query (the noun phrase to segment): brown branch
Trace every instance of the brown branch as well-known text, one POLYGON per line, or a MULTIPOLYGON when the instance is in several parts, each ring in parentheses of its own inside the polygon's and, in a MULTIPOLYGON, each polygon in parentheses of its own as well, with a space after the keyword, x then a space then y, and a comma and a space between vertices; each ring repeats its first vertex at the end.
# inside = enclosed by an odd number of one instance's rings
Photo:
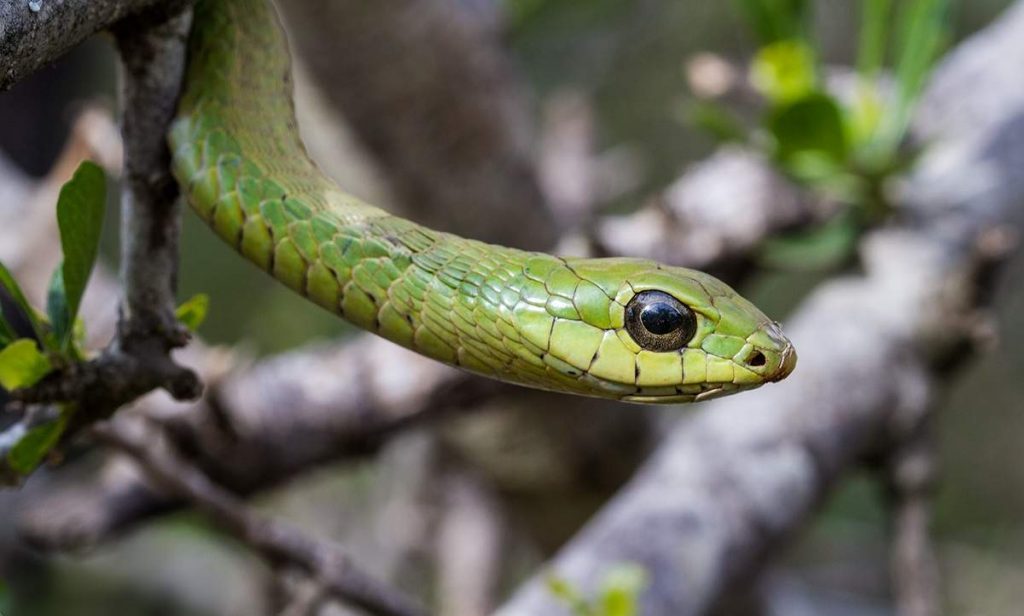
POLYGON ((942 613, 938 559, 930 535, 932 496, 935 482, 936 450, 930 427, 932 421, 927 416, 925 422, 921 423, 896 446, 888 466, 893 540, 891 550, 892 571, 896 608, 898 616, 937 616, 942 613))
POLYGON ((24 77, 54 61, 91 35, 108 27, 130 15, 157 8, 169 15, 180 10, 186 2, 178 0, 65 0, 58 2, 46 0, 36 2, 8 0, 0 4, 0 91, 7 89, 24 77))
POLYGON ((386 616, 419 616, 427 613, 398 591, 378 582, 359 569, 338 546, 326 540, 309 537, 297 528, 279 521, 260 516, 247 508, 233 495, 217 485, 197 469, 186 463, 168 446, 156 446, 153 439, 130 429, 118 429, 106 424, 98 424, 92 431, 101 441, 128 455, 142 466, 156 482, 193 503, 223 529, 251 547, 273 564, 295 566, 322 585, 323 589, 339 599, 375 614, 386 616))

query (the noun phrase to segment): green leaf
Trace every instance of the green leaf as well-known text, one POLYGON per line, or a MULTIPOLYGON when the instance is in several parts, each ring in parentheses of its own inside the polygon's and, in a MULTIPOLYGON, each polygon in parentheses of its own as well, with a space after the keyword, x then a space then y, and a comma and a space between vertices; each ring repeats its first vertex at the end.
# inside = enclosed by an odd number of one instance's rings
POLYGON ((747 138, 747 131, 737 117, 722 106, 708 101, 697 101, 689 110, 688 117, 690 122, 708 133, 721 142, 744 142, 747 138))
POLYGON ((860 34, 858 46, 857 71, 863 80, 874 80, 882 68, 885 56, 886 38, 887 27, 890 20, 890 0, 861 0, 863 4, 860 34))
POLYGON ((205 294, 197 294, 183 303, 176 309, 175 314, 176 318, 186 326, 189 330, 193 332, 197 331, 206 317, 209 305, 209 297, 205 294))
POLYGON ((811 152, 830 159, 838 164, 846 161, 848 148, 842 113, 836 101, 831 97, 823 93, 815 92, 773 110, 766 122, 776 142, 776 157, 784 164, 789 164, 801 155, 811 152))
POLYGON ((810 20, 811 3, 807 0, 736 0, 737 4, 762 43, 770 43, 789 38, 808 38, 807 33, 810 20))
POLYGON ((860 231, 855 212, 851 209, 847 209, 820 227, 791 235, 772 238, 765 242, 758 256, 763 265, 787 270, 808 271, 818 271, 832 268, 839 265, 850 257, 855 249, 860 231))
POLYGON ((66 419, 62 415, 60 419, 32 428, 17 442, 8 454, 7 461, 11 469, 21 475, 27 474, 35 469, 58 442, 66 427, 66 419))
POLYGON ((9 587, 3 579, 0 579, 0 615, 6 616, 11 614, 10 610, 11 600, 9 587))
POLYGON ((566 580, 557 576, 549 575, 545 580, 549 591, 566 605, 575 616, 592 616, 593 612, 591 608, 575 588, 566 580))
POLYGON ((44 335, 43 327, 39 321, 35 311, 29 303, 20 287, 8 269, 0 262, 0 284, 4 287, 15 303, 29 321, 32 327, 34 332, 39 339, 43 339, 44 335))
POLYGON ((53 272, 47 294, 47 313, 57 341, 62 348, 66 346, 65 341, 70 340, 69 331, 71 326, 63 277, 63 268, 61 264, 53 272))
POLYGON ((604 589, 601 599, 601 616, 638 616, 638 597, 648 583, 648 578, 646 570, 638 565, 631 564, 617 567, 610 572, 604 583, 604 589))
POLYGON ((949 33, 948 12, 950 0, 909 0, 900 4, 902 9, 898 23, 898 44, 895 73, 897 90, 895 104, 887 113, 880 146, 884 152, 894 152, 904 138, 911 119, 911 113, 938 58, 941 48, 949 33))
POLYGON ((17 337, 13 327, 9 324, 4 316, 2 309, 0 305, 0 347, 5 346, 11 342, 17 337))
MULTIPOLYGON (((100 167, 89 161, 83 161, 72 178, 62 187, 57 206, 57 215, 63 253, 62 276, 67 316, 64 322, 70 325, 75 321, 85 289, 97 256, 105 206, 106 192, 106 181, 104 173, 100 167)), ((70 326, 66 326, 59 337, 61 345, 65 348, 70 338, 70 326)))
POLYGON ((20 339, 0 350, 0 386, 9 391, 32 386, 44 376, 51 371, 52 367, 48 359, 38 350, 36 341, 29 339, 20 339))
POLYGON ((816 89, 818 80, 815 50, 805 42, 797 39, 787 39, 762 47, 755 56, 751 68, 751 79, 755 87, 770 101, 775 104, 788 103, 807 96, 816 89))

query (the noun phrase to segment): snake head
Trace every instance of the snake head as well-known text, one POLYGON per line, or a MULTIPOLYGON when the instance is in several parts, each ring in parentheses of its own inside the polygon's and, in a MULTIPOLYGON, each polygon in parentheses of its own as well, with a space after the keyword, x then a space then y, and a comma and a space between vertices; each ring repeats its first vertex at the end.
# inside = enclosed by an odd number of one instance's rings
MULTIPOLYGON (((567 259, 564 264, 579 279, 573 296, 580 323, 602 331, 586 369, 575 378, 594 395, 616 397, 631 402, 658 403, 700 401, 781 380, 790 374, 796 365, 796 351, 775 322, 724 283, 702 272, 634 259, 567 259)), ((581 354, 573 339, 563 341, 552 335, 548 352, 557 357, 581 354)))

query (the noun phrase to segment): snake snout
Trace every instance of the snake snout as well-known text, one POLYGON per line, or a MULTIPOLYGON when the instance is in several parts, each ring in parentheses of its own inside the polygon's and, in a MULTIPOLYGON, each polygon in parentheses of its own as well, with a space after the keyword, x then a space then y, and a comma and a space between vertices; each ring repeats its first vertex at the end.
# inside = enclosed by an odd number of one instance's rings
POLYGON ((791 374, 795 368, 797 361, 797 354, 792 344, 787 342, 783 351, 779 367, 773 375, 769 378, 769 382, 776 382, 785 378, 791 374))
MULTIPOLYGON (((762 336, 759 341, 768 358, 762 360, 762 373, 766 382, 775 382, 780 381, 790 375, 795 368, 797 361, 797 354, 793 345, 783 333, 780 324, 773 321, 762 326, 762 336)), ((753 356, 753 360, 748 357, 747 364, 754 365, 754 360, 762 359, 755 356, 761 354, 759 349, 753 356)))

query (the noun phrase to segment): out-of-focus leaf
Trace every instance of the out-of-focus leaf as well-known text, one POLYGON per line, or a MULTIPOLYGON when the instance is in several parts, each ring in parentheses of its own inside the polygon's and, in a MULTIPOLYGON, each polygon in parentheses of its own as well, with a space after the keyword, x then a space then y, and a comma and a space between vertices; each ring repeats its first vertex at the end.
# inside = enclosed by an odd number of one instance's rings
POLYGON ((817 271, 837 266, 850 257, 855 249, 860 230, 853 211, 848 209, 825 224, 817 228, 791 235, 773 238, 765 242, 758 255, 762 264, 780 269, 810 271, 817 271))
POLYGON ((911 118, 911 113, 935 64, 943 44, 948 36, 948 24, 949 0, 908 0, 900 4, 902 9, 898 23, 895 73, 897 90, 895 103, 887 113, 881 140, 881 149, 887 152, 895 152, 905 135, 911 118))
POLYGON ((845 162, 847 154, 847 144, 842 113, 834 99, 823 93, 813 93, 773 110, 768 120, 768 126, 776 142, 776 156, 784 165, 788 165, 797 157, 811 152, 826 157, 837 163, 845 162))
POLYGON ((7 616, 11 615, 10 608, 11 601, 10 596, 10 591, 6 583, 3 579, 0 579, 0 616, 7 616))
POLYGON ((736 0, 737 4, 762 44, 772 43, 786 38, 806 38, 806 32, 810 17, 811 4, 809 0, 736 0))
POLYGON ((66 419, 63 417, 52 422, 37 426, 28 431, 14 446, 8 454, 7 461, 10 468, 19 474, 24 475, 35 469, 58 442, 66 426, 66 419))
POLYGON ((611 571, 605 581, 601 599, 601 608, 600 613, 604 616, 638 616, 638 597, 649 581, 646 571, 638 565, 625 565, 616 568, 611 571))
POLYGON ((709 101, 698 101, 691 106, 688 116, 691 123, 707 132, 720 142, 746 142, 748 132, 737 117, 724 107, 709 101))
POLYGON ((12 326, 7 321, 3 313, 2 306, 0 304, 0 347, 2 347, 13 341, 17 336, 12 326))
POLYGON ((756 54, 751 66, 751 79, 755 87, 768 99, 777 105, 788 103, 805 97, 815 90, 818 80, 815 51, 805 42, 797 39, 788 39, 773 43, 762 48, 756 54))
POLYGON ((876 78, 884 63, 885 55, 887 26, 890 20, 890 0, 862 0, 862 15, 858 49, 857 67, 859 75, 865 80, 872 80, 876 78))
POLYGON ((36 313, 32 307, 28 302, 23 292, 11 273, 1 262, 0 265, 0 283, 8 293, 11 298, 19 309, 24 313, 25 317, 30 323, 35 334, 41 339, 43 338, 43 328, 37 317, 36 313))
POLYGON ((22 339, 14 342, 0 350, 0 386, 9 391, 32 386, 53 368, 48 360, 39 350, 35 341, 30 339, 22 339))
POLYGON ((197 331, 206 317, 209 306, 209 297, 205 294, 197 294, 184 302, 176 309, 175 314, 176 318, 186 326, 189 330, 193 332, 197 331))
POLYGON ((847 138, 852 151, 866 151, 880 130, 886 109, 878 88, 875 82, 862 81, 857 87, 854 98, 845 115, 847 138))
POLYGON ((70 340, 70 326, 77 316, 81 300, 97 256, 100 236, 104 214, 106 193, 106 181, 104 173, 100 167, 89 161, 83 161, 72 178, 62 187, 57 205, 57 215, 64 257, 61 277, 67 317, 61 320, 65 325, 58 338, 64 348, 70 340))
POLYGON ((593 612, 587 603, 575 588, 566 580, 557 576, 551 575, 546 578, 546 582, 548 589, 555 597, 559 599, 570 609, 574 616, 593 616, 593 612))

